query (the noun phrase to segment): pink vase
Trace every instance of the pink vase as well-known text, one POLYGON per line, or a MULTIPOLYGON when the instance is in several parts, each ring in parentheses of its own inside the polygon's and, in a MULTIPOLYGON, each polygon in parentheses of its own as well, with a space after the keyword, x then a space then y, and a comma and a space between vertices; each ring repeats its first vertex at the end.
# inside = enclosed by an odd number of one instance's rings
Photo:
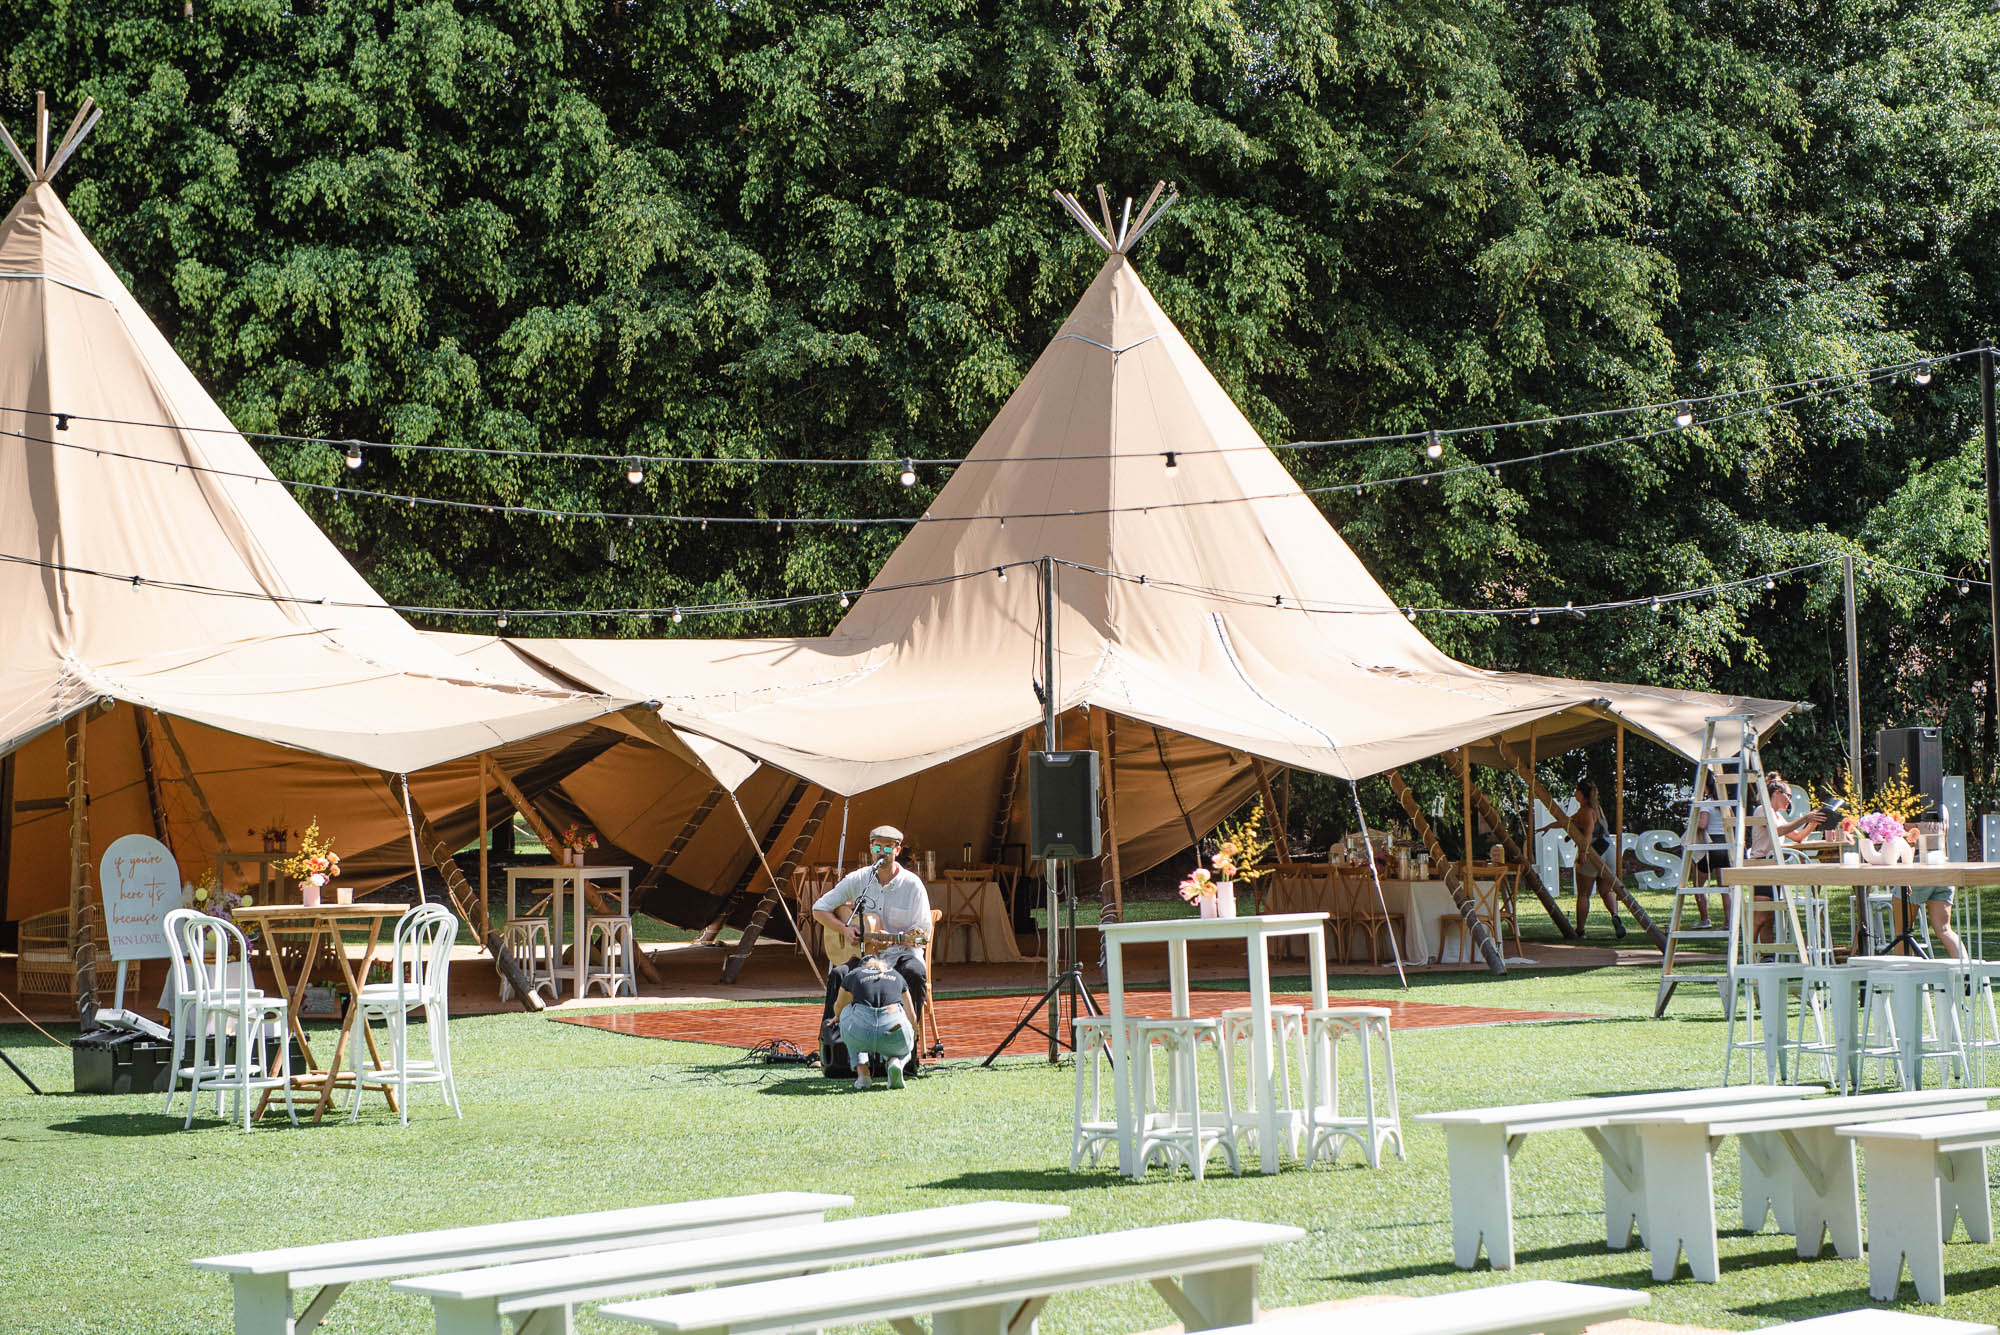
POLYGON ((318 907, 321 902, 321 887, 313 882, 308 881, 300 883, 301 901, 304 907, 318 907))

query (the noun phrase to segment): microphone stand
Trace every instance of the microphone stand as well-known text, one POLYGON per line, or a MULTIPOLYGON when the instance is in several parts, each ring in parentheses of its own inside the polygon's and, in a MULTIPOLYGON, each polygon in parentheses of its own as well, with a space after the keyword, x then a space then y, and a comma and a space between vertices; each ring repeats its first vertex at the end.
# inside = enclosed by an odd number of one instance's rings
MULTIPOLYGON (((1083 1009, 1096 1017, 1104 1014, 1087 985, 1082 972, 1076 938, 1076 896, 1074 862, 1065 859, 1058 864, 1065 877, 1066 924, 1061 933, 1067 940, 1068 965, 982 1063, 982 1068, 989 1068, 1023 1030, 1032 1029, 1048 1038, 1050 1045, 1050 1061, 1055 1062, 1063 1044, 1060 1022, 1060 998, 1068 996, 1072 1021, 1083 1009), (1046 1032, 1034 1023, 1044 1006, 1049 1006, 1056 1023, 1053 1032, 1046 1032)), ((1057 949, 1058 937, 1055 923, 1051 923, 1051 950, 1057 949)), ((1073 1029, 1068 1046, 1075 1048, 1073 1029)))

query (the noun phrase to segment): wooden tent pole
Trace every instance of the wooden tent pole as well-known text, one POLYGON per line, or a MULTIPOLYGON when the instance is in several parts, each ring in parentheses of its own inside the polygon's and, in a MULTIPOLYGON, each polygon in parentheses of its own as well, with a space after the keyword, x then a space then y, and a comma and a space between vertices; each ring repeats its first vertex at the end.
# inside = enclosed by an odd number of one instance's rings
POLYGON ((1262 758, 1252 754, 1250 759, 1261 793, 1272 833, 1273 848, 1280 865, 1289 865, 1292 860, 1289 842, 1284 825, 1277 821, 1277 805, 1262 758))
POLYGON ((489 850, 489 814, 488 807, 489 777, 487 756, 482 752, 478 758, 477 814, 479 829, 478 845, 479 893, 484 920, 490 931, 490 909, 485 906, 490 889, 489 850))
POLYGON ((1457 767, 1461 783, 1464 871, 1464 883, 1469 886, 1473 883, 1473 872, 1475 835, 1472 822, 1472 795, 1471 768, 1468 750, 1460 749, 1457 754, 1457 767))
POLYGON ((719 805, 726 791, 721 783, 712 786, 702 801, 691 814, 679 832, 649 869, 633 891, 634 903, 639 902, 666 879, 670 867, 678 858, 696 833, 719 805))
MULTIPOLYGON (((756 858, 770 886, 768 894, 780 902, 784 902, 784 891, 766 856, 740 803, 732 791, 729 797, 756 858)), ((734 982, 757 937, 746 932, 746 938, 724 963, 724 982, 734 982)), ((803 939, 803 928, 796 928, 802 937, 798 943, 821 987, 825 986, 825 978, 803 939)), ((830 803, 830 794, 822 788, 816 808, 821 814, 830 803)), ((802 835, 798 843, 802 847, 809 842, 809 836, 802 835)), ((816 817, 810 817, 802 830, 814 824, 816 817)))
POLYGON ((215 843, 217 855, 229 852, 229 844, 182 745, 179 740, 171 717, 165 714, 155 713, 161 732, 181 769, 183 782, 189 788, 203 821, 215 843))
MULTIPOLYGON (((419 850, 440 874, 446 893, 458 915, 476 931, 478 920, 472 916, 471 905, 477 897, 453 857, 453 850, 441 839, 412 793, 410 800, 410 818, 419 850)), ((480 941, 494 961, 496 971, 507 983, 525 1010, 540 1011, 547 1005, 506 950, 500 936, 488 923, 480 941)), ((380 779, 393 793, 399 788, 399 777, 381 770, 380 779)))
MULTIPOLYGON (((1502 844, 1509 859, 1522 866, 1522 881, 1541 902, 1565 939, 1577 939, 1576 930, 1558 900, 1540 878, 1538 870, 1511 833, 1498 806, 1484 790, 1475 785, 1471 791, 1476 810, 1498 831, 1496 837, 1502 844)), ((1528 823, 1532 827, 1532 798, 1528 823)))
POLYGON ((1624 884, 1621 878, 1606 865, 1591 846, 1589 833, 1576 824, 1573 817, 1562 809, 1531 769, 1526 768, 1518 755, 1503 741, 1495 739, 1495 745, 1503 759, 1519 773, 1529 785, 1530 800, 1539 799, 1549 809, 1556 824, 1576 845, 1578 866, 1593 878, 1600 875, 1610 878, 1616 894, 1658 949, 1665 950, 1665 936, 1624 884))
POLYGON ((93 925, 96 913, 89 828, 85 711, 78 711, 64 720, 66 783, 69 820, 69 888, 68 921, 75 987, 74 1000, 79 1018, 87 1024, 96 1009, 96 975, 93 925))
POLYGON ((1625 728, 1622 721, 1618 724, 1615 736, 1615 831, 1614 854, 1622 865, 1624 849, 1625 761, 1625 728))
POLYGON ((11 860, 15 812, 15 755, 11 751, 0 758, 0 925, 8 919, 11 860))
POLYGON ((1438 837, 1413 794, 1396 769, 1390 769, 1385 775, 1394 794, 1410 819, 1415 836, 1422 840, 1441 873, 1475 947, 1493 974, 1503 975, 1507 972, 1504 954, 1492 937, 1453 861, 1446 854, 1438 837))
POLYGON ((1113 758, 1112 721, 1108 713, 1101 709, 1093 709, 1091 716, 1094 748, 1099 752, 1103 774, 1101 798, 1104 810, 1104 832, 1105 854, 1109 867, 1113 906, 1117 921, 1123 922, 1122 879, 1117 836, 1115 800, 1115 771, 1113 758))
POLYGON ((156 766, 147 710, 136 707, 132 710, 146 789, 156 838, 173 853, 173 848, 166 808, 156 766))
MULTIPOLYGON (((1033 738, 1030 732, 1022 732, 1013 749, 1007 774, 997 801, 989 839, 986 861, 997 865, 1004 854, 1007 835, 1011 829, 1013 810, 1033 738)), ((844 860, 844 847, 841 851, 841 860, 844 860)))
POLYGON ((1276 815, 1276 823, 1289 827, 1289 811, 1291 799, 1291 766, 1282 767, 1279 788, 1280 810, 1276 815))

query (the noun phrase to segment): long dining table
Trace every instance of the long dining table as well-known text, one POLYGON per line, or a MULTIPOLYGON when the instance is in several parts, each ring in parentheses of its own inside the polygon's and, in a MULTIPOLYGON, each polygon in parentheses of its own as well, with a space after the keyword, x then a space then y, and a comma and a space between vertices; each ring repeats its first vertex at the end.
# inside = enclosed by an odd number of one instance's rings
POLYGON ((1269 950, 1272 943, 1303 935, 1308 941, 1314 1009, 1328 1006, 1324 911, 1217 918, 1186 918, 1106 924, 1099 928, 1104 942, 1120 1170, 1129 1176, 1142 1176, 1145 1168, 1138 1155, 1140 1131, 1126 1038, 1125 949, 1134 945, 1166 944, 1174 1018, 1190 1018, 1188 944, 1241 941, 1246 948, 1252 1017, 1251 1077, 1257 1098, 1261 1170, 1268 1174, 1279 1170, 1279 1128, 1277 1102, 1273 1097, 1274 1050, 1272 1045, 1269 950))

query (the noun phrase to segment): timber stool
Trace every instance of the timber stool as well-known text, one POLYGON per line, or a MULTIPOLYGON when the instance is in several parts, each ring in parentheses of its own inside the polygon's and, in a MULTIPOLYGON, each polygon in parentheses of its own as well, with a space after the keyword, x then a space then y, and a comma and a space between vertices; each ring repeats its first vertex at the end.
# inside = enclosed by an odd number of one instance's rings
POLYGON ((1963 1046, 1972 1068, 1971 1084, 1982 1086, 1986 1083, 1988 1055, 2000 1051, 2000 1007, 1996 1007, 1995 989, 1996 977, 2000 977, 2000 963, 1968 961, 1964 964, 1967 986, 1964 992, 1961 1026, 1963 1046))
POLYGON ((1146 1166, 1156 1154, 1171 1167, 1176 1158, 1186 1163, 1197 1181, 1204 1179, 1207 1160, 1218 1147, 1225 1152, 1232 1173, 1241 1174, 1228 1052, 1218 1018, 1175 1018, 1131 1019, 1129 1053, 1134 1053, 1138 1064, 1134 1072, 1140 1122, 1139 1162, 1146 1166), (1205 1110, 1200 1078, 1200 1058, 1204 1049, 1213 1056, 1220 1111, 1205 1110), (1167 1058, 1166 1098, 1162 1104, 1154 1070, 1155 1049, 1167 1058))
MULTIPOLYGON (((1106 1146, 1116 1146, 1118 1142, 1118 1123, 1105 1115, 1102 1086, 1104 1069, 1111 1065, 1111 1023, 1109 1015, 1081 1015, 1073 1018, 1075 1081, 1071 1170, 1076 1172, 1086 1155, 1093 1167, 1097 1165, 1106 1146), (1085 1082, 1089 1085, 1089 1112, 1085 1113, 1085 1082)), ((1137 1057, 1137 1045, 1128 1043, 1128 1051, 1137 1057)))
MULTIPOLYGON (((559 997, 554 957, 548 919, 541 917, 519 917, 506 922, 502 934, 502 950, 514 963, 533 991, 546 988, 552 1001, 559 997)), ((512 986, 504 972, 500 977, 499 1000, 505 1002, 513 996, 512 986)))
POLYGON ((587 917, 584 947, 587 961, 584 987, 579 995, 587 995, 592 987, 603 987, 606 997, 617 997, 622 991, 637 995, 633 962, 636 946, 631 917, 619 915, 587 917))
MULTIPOLYGON (((1296 1068, 1300 1080, 1305 1081, 1307 1066, 1304 1040, 1304 1008, 1298 1005, 1276 1004, 1269 1006, 1277 1080, 1272 1085, 1273 1098, 1281 1110, 1279 1123, 1294 1161, 1300 1158, 1304 1114, 1293 1094, 1294 1051, 1297 1056, 1296 1068)), ((1238 1044, 1245 1045, 1244 1072, 1252 1071, 1255 1065, 1246 1048, 1252 1039, 1253 1007, 1228 1008, 1221 1013, 1223 1039, 1233 1075, 1238 1044)), ((1244 1127, 1254 1127, 1261 1108, 1258 1099, 1260 1092, 1251 1087, 1248 1098, 1238 1101, 1235 1110, 1244 1127)))
POLYGON ((1399 1159, 1407 1159, 1400 1121, 1391 1032, 1391 1013, 1387 1007, 1347 1006, 1308 1010, 1305 1014, 1308 1080, 1305 1163, 1309 1168, 1324 1148, 1331 1162, 1337 1162, 1340 1140, 1353 1139, 1370 1168, 1380 1168, 1383 1148, 1392 1141, 1399 1159), (1363 1081, 1360 1114, 1342 1113, 1339 1084, 1339 1047, 1347 1036, 1359 1042, 1363 1081), (1374 1043, 1379 1038, 1382 1050, 1382 1067, 1387 1086, 1378 1099, 1374 1043))

